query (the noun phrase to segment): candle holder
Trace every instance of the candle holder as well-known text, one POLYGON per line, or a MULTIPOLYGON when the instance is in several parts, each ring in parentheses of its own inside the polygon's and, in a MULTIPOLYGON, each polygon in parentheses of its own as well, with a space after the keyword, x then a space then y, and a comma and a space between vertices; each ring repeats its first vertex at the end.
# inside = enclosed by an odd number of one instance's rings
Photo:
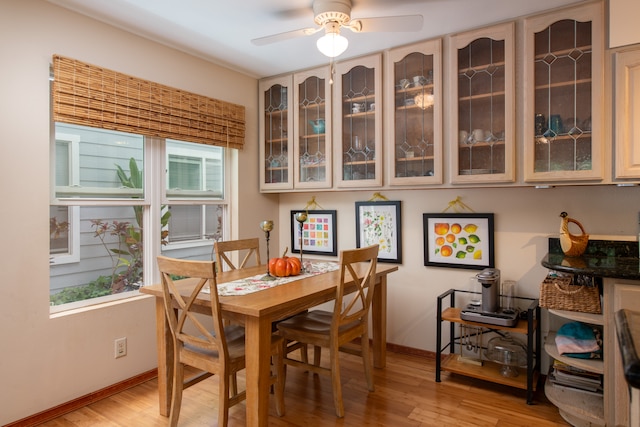
POLYGON ((269 245, 270 233, 273 229, 274 224, 272 220, 266 220, 261 222, 260 223, 260 228, 265 232, 267 247, 267 271, 266 275, 261 278, 261 280, 266 281, 275 280, 275 278, 270 274, 269 267, 270 256, 269 253, 269 245))
POLYGON ((299 225, 299 240, 300 252, 301 274, 307 273, 304 266, 303 259, 303 241, 302 237, 303 231, 303 223, 307 220, 308 216, 306 211, 296 212, 295 217, 296 221, 298 221, 299 225))

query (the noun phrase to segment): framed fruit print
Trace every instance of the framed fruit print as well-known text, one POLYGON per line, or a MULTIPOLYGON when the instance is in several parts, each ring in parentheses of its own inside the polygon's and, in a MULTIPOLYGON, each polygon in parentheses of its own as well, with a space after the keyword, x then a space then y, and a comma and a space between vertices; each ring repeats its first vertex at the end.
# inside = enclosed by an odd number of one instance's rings
POLYGON ((430 266, 475 269, 494 268, 494 217, 492 213, 480 214, 476 213, 436 214, 424 213, 423 218, 424 246, 424 266, 430 266))

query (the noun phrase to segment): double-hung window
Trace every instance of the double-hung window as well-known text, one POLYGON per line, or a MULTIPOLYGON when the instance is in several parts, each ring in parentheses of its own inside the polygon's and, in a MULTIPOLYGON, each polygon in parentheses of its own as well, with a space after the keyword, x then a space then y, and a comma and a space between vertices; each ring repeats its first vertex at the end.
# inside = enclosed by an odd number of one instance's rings
POLYGON ((55 139, 52 143, 53 200, 50 206, 50 298, 53 312, 135 295, 139 287, 149 282, 154 276, 155 261, 149 267, 144 260, 154 260, 159 253, 178 258, 211 259, 212 239, 221 239, 225 233, 225 221, 228 203, 225 197, 225 148, 158 138, 148 138, 133 134, 61 123, 55 123, 55 139))

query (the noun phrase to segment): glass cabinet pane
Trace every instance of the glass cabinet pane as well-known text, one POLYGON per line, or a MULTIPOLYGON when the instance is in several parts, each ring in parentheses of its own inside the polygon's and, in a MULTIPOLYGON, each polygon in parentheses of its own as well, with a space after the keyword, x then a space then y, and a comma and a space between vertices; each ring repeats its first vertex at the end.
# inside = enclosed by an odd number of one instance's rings
POLYGON ((261 189, 289 189, 293 187, 292 176, 289 172, 293 154, 290 149, 289 139, 292 129, 292 121, 289 111, 289 106, 291 99, 290 87, 291 75, 282 81, 271 82, 269 81, 261 82, 261 94, 260 105, 263 117, 261 124, 261 170, 262 176, 261 189))
POLYGON ((594 102, 604 104, 600 87, 602 64, 600 33, 594 28, 600 24, 592 20, 603 6, 595 4, 588 7, 562 11, 529 19, 525 22, 527 61, 525 72, 526 87, 531 96, 525 119, 525 168, 525 180, 559 180, 590 179, 602 177, 600 147, 600 138, 596 138, 601 116, 594 102))
POLYGON ((442 117, 441 106, 441 40, 436 40, 393 50, 389 54, 389 61, 387 71, 393 80, 387 83, 391 90, 387 90, 388 98, 385 102, 388 110, 393 113, 393 120, 387 133, 389 142, 393 145, 386 151, 389 158, 389 180, 391 185, 402 185, 442 183, 442 157, 441 153, 442 141, 441 121, 442 117))
POLYGON ((307 73, 294 75, 294 86, 296 91, 294 101, 296 106, 295 145, 294 157, 296 166, 295 171, 296 175, 294 184, 295 188, 326 188, 331 186, 331 89, 328 68, 324 68, 307 73))
POLYGON ((345 186, 378 186, 382 184, 380 163, 381 153, 381 119, 380 114, 381 108, 376 108, 377 94, 381 85, 380 78, 380 55, 375 55, 373 59, 361 58, 356 63, 346 62, 339 65, 346 69, 339 73, 338 93, 340 97, 340 110, 339 125, 336 130, 336 134, 341 142, 338 148, 337 157, 341 163, 337 172, 338 182, 345 186))
POLYGON ((562 20, 535 34, 535 120, 535 135, 536 141, 534 172, 585 170, 591 170, 591 36, 591 22, 582 23, 571 20, 562 20))
POLYGON ((456 127, 452 129, 452 147, 456 147, 454 154, 453 182, 486 182, 513 181, 514 145, 515 141, 513 128, 514 96, 515 89, 514 85, 513 24, 507 24, 453 37, 455 50, 451 53, 456 65, 456 81, 455 85, 457 108, 453 115, 456 127))

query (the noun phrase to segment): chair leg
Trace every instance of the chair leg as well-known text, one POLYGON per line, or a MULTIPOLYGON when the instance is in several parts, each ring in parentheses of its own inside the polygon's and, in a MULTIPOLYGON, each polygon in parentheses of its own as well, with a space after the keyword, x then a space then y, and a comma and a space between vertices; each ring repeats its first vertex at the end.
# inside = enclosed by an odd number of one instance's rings
POLYGON ((321 351, 323 349, 319 346, 314 346, 314 365, 316 366, 320 366, 321 355, 321 351))
POLYGON ((218 425, 221 427, 226 427, 228 423, 228 414, 230 406, 230 399, 229 395, 230 389, 230 377, 236 376, 233 374, 229 375, 225 373, 219 375, 219 402, 218 425))
POLYGON ((372 369, 372 364, 370 354, 370 348, 368 336, 368 333, 364 332, 366 333, 361 336, 361 350, 363 361, 365 375, 369 391, 372 392, 374 391, 374 385, 372 369))
POLYGON ((341 380, 340 375, 339 356, 339 352, 338 347, 334 349, 330 349, 330 364, 334 403, 335 408, 336 412, 336 416, 340 418, 344 417, 344 408, 342 396, 341 380))
POLYGON ((172 391, 169 423, 170 427, 175 427, 177 426, 180 413, 183 389, 184 375, 184 365, 178 361, 177 356, 174 356, 176 361, 173 368, 174 372, 172 391))

